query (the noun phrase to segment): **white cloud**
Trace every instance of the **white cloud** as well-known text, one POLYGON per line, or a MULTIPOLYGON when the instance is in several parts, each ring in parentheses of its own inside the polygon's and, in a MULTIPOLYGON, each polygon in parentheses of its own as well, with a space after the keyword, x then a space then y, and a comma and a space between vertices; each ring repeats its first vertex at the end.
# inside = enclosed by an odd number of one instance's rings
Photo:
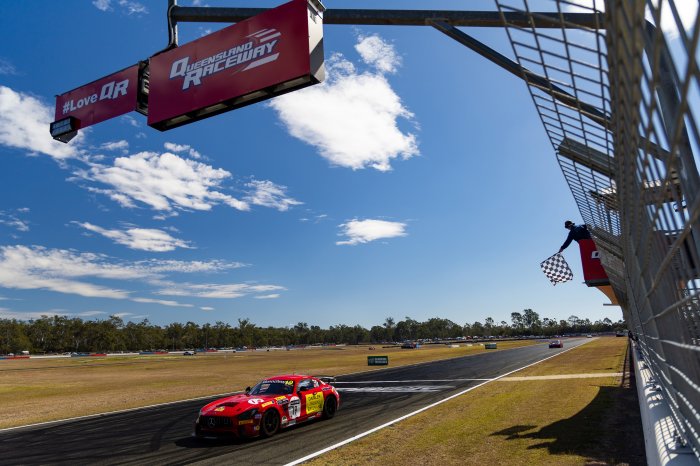
POLYGON ((146 269, 153 273, 163 273, 167 272, 184 273, 203 273, 220 272, 226 270, 247 267, 249 265, 239 262, 233 262, 220 260, 202 261, 187 261, 165 260, 149 260, 136 262, 135 265, 146 269))
POLYGON ((348 240, 335 242, 338 245, 356 245, 382 239, 405 236, 407 235, 405 229, 407 224, 403 223, 380 220, 368 219, 366 220, 353 220, 338 226, 343 230, 341 235, 347 236, 348 240))
MULTIPOLYGON (((160 286, 161 272, 178 272, 187 273, 205 271, 217 271, 242 266, 238 263, 229 263, 222 261, 196 262, 168 261, 142 261, 129 264, 121 263, 111 263, 108 256, 89 253, 81 253, 69 250, 50 249, 38 246, 0 246, 0 286, 11 289, 34 290, 45 290, 94 298, 126 299, 142 303, 152 303, 170 306, 192 307, 191 305, 170 301, 133 296, 130 291, 98 285, 89 280, 113 280, 132 281, 136 280, 160 286)), ((172 288, 178 288, 180 284, 167 282, 172 288)))
POLYGON ((127 157, 119 157, 114 160, 114 165, 110 167, 94 163, 89 170, 76 172, 79 177, 108 185, 109 189, 90 188, 91 191, 105 194, 125 207, 135 207, 137 202, 143 203, 158 211, 187 210, 198 210, 209 211, 213 206, 224 204, 239 210, 245 211, 249 210, 249 204, 217 190, 225 179, 232 175, 225 170, 215 168, 202 163, 185 159, 170 153, 143 152, 127 157))
POLYGON ((334 165, 355 169, 370 167, 380 171, 390 171, 392 159, 400 158, 407 159, 419 154, 416 136, 411 133, 404 133, 398 126, 398 120, 412 121, 414 116, 403 104, 383 74, 393 72, 399 64, 398 56, 390 45, 377 36, 359 38, 358 49, 366 63, 374 67, 374 71, 358 72, 352 63, 337 53, 326 61, 328 78, 324 83, 272 99, 269 104, 276 112, 290 134, 295 137, 316 147, 320 154, 334 165), (386 57, 379 57, 380 50, 390 51, 386 57))
POLYGON ((253 297, 256 299, 276 299, 280 297, 280 295, 278 294, 267 294, 269 295, 263 295, 253 297))
POLYGON ((70 294, 75 294, 86 297, 98 297, 118 299, 128 299, 129 293, 123 290, 105 287, 81 281, 75 279, 88 276, 105 279, 133 279, 145 275, 141 272, 103 263, 103 257, 92 254, 79 254, 71 251, 61 250, 52 250, 39 247, 32 248, 25 246, 2 246, 0 250, 0 286, 18 289, 41 289, 70 294))
MULTIPOLYGON (((141 125, 137 120, 130 115, 123 115, 120 117, 122 121, 134 127, 140 127, 141 125)), ((142 134, 144 133, 139 133, 142 134)))
MULTIPOLYGON (((73 314, 73 315, 81 317, 93 317, 99 315, 104 315, 107 313, 103 311, 84 311, 86 312, 77 313, 73 314)), ((116 314, 114 314, 118 316, 120 315, 116 314)))
POLYGON ((100 147, 101 149, 108 150, 126 150, 130 147, 128 141, 124 140, 120 140, 118 141, 113 141, 105 143, 103 143, 100 147))
POLYGON ((188 145, 182 145, 169 142, 164 142, 164 146, 166 150, 177 153, 186 152, 193 158, 198 159, 202 158, 201 154, 190 146, 188 145))
POLYGON ((14 319, 22 321, 26 321, 39 319, 45 316, 65 316, 69 314, 67 311, 61 309, 44 311, 16 311, 5 308, 0 308, 0 319, 14 319))
MULTIPOLYGON (((662 30, 670 39, 676 39, 679 35, 679 28, 674 17, 669 0, 652 0, 652 3, 655 8, 661 10, 660 26, 662 30)), ((675 0, 674 3, 681 21, 682 28, 688 33, 693 26, 697 17, 698 9, 698 2, 690 0, 675 0)), ((589 13, 593 11, 605 12, 605 7, 604 0, 572 0, 575 5, 564 5, 564 12, 582 12, 589 13)), ((646 7, 646 19, 654 23, 653 16, 648 4, 646 7)))
POLYGON ((191 248, 188 242, 173 237, 166 232, 158 229, 128 228, 124 230, 110 230, 85 222, 72 222, 88 230, 102 235, 113 240, 117 243, 128 247, 132 249, 156 252, 162 252, 171 251, 177 248, 191 248))
POLYGON ((162 300, 147 298, 132 298, 132 301, 141 303, 152 304, 158 304, 173 307, 194 307, 190 304, 184 304, 169 300, 162 300))
POLYGON ((287 211, 291 206, 304 204, 292 198, 286 197, 286 186, 277 185, 270 181, 264 181, 254 180, 246 185, 254 190, 244 198, 251 204, 274 208, 280 211, 287 211))
POLYGON ((93 0, 92 4, 98 9, 102 11, 109 11, 111 8, 111 0, 93 0))
POLYGON ((228 299, 237 298, 252 294, 263 293, 286 290, 284 287, 276 285, 257 285, 244 283, 240 284, 201 284, 179 283, 174 286, 166 287, 156 292, 162 295, 207 298, 228 299))
POLYGON ((374 66, 379 72, 386 73, 395 73, 401 64, 401 58, 396 52, 394 46, 384 41, 379 35, 373 35, 369 36, 360 36, 358 42, 355 46, 356 51, 359 53, 363 61, 369 65, 374 66))
POLYGON ((142 4, 138 2, 127 0, 118 0, 119 7, 122 7, 123 11, 129 15, 134 14, 147 14, 148 12, 147 8, 142 4))
POLYGON ((7 87, 0 85, 0 144, 10 147, 27 150, 31 153, 42 153, 59 160, 75 157, 79 155, 78 147, 84 138, 84 132, 79 132, 77 136, 68 144, 55 141, 50 135, 49 126, 54 117, 53 109, 43 103, 33 96, 17 92, 7 87))
MULTIPOLYGON (((672 39, 677 38, 680 32, 672 11, 671 6, 668 0, 651 0, 655 7, 661 9, 660 28, 672 39)), ((675 1, 674 3, 681 21, 681 27, 688 33, 696 22, 698 11, 698 1, 684 0, 686 1, 675 1)), ((652 18, 647 5, 647 14, 648 20, 652 18)))
POLYGON ((199 308, 202 310, 205 311, 211 311, 215 310, 215 308, 207 306, 204 306, 199 308))
MULTIPOLYGON (((25 220, 21 219, 14 214, 8 212, 0 211, 0 224, 8 226, 17 230, 21 232, 25 232, 29 231, 29 223, 25 220)), ((17 212, 22 213, 28 213, 30 209, 22 208, 17 210, 17 212)))
MULTIPOLYGON (((116 5, 120 7, 122 12, 128 15, 137 14, 144 14, 148 13, 147 7, 138 2, 129 0, 116 0, 116 5)), ((98 9, 105 12, 114 10, 112 0, 93 0, 92 4, 98 9)))
POLYGON ((2 58, 0 58, 0 75, 16 75, 17 73, 16 69, 12 63, 2 58))
POLYGON ((165 149, 169 151, 179 153, 187 150, 191 147, 188 145, 182 145, 174 143, 169 142, 165 142, 164 145, 165 149))

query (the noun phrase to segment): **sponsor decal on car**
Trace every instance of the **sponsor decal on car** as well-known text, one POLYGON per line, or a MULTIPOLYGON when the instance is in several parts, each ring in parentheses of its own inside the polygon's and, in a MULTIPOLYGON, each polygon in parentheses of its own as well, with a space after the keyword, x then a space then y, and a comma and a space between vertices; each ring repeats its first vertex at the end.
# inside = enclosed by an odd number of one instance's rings
POLYGON ((268 384, 280 384, 291 385, 295 384, 293 380, 279 379, 268 379, 270 380, 265 380, 261 383, 268 384))
POLYGON ((248 400, 248 402, 249 404, 256 405, 264 402, 265 400, 261 398, 252 398, 248 400))
POLYGON ((294 395, 290 400, 288 406, 288 414, 290 419, 295 419, 299 417, 301 409, 301 405, 300 398, 294 395))
POLYGON ((275 399, 278 405, 281 406, 288 404, 289 402, 288 398, 285 396, 278 396, 280 397, 276 397, 275 399))
POLYGON ((242 425, 251 424, 253 423, 253 420, 251 419, 247 420, 242 420, 238 422, 238 425, 242 425))
POLYGON ((260 419, 262 418, 262 414, 258 413, 254 415, 254 419, 260 419))
POLYGON ((268 401, 264 403, 260 406, 263 408, 271 405, 275 403, 274 401, 268 401))
POLYGON ((225 406, 220 406, 214 409, 215 412, 220 412, 225 410, 225 406))
POLYGON ((282 416, 281 421, 282 424, 285 425, 288 423, 288 418, 286 416, 282 416))
POLYGON ((322 411, 324 403, 324 398, 323 393, 317 392, 316 393, 306 394, 306 414, 309 414, 322 411))

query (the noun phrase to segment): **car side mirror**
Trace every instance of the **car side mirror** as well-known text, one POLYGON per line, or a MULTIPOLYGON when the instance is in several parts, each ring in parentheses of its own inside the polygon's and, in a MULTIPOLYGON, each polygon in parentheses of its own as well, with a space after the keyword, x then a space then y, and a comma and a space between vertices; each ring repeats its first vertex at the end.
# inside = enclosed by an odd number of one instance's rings
POLYGON ((245 393, 247 395, 249 395, 251 391, 251 387, 249 385, 247 388, 246 386, 245 393))

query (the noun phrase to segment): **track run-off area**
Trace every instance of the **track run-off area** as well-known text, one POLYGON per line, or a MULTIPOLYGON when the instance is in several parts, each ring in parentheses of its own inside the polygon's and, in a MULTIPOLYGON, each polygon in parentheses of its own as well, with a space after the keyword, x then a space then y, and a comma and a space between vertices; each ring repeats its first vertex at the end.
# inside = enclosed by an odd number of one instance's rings
MULTIPOLYGON (((333 419, 295 426, 267 439, 216 441, 197 440, 191 436, 194 421, 200 408, 215 398, 191 400, 126 411, 37 425, 0 430, 0 463, 5 465, 44 464, 215 464, 295 464, 312 458, 451 399, 469 396, 470 390, 572 349, 591 340, 582 338, 567 340, 565 349, 549 348, 546 343, 382 370, 338 376, 335 385, 341 394, 341 407, 333 419)), ((40 405, 26 408, 41 409, 40 405)))

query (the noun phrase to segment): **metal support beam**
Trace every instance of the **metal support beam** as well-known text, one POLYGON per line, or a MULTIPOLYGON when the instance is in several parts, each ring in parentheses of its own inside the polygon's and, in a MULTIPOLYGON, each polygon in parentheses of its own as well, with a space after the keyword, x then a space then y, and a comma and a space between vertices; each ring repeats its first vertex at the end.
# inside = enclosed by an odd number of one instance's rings
POLYGON ((168 28, 169 37, 168 44, 165 50, 169 50, 170 49, 178 46, 178 36, 177 21, 172 13, 174 9, 178 8, 177 5, 177 0, 168 0, 168 8, 167 12, 168 28))
MULTIPOLYGON (((592 13, 566 13, 548 12, 536 13, 531 16, 520 12, 505 12, 502 17, 500 12, 494 11, 415 10, 336 9, 327 9, 324 13, 323 23, 329 25, 389 25, 426 26, 430 21, 439 20, 455 26, 490 27, 502 27, 504 18, 510 24, 523 27, 554 28, 561 28, 563 24, 568 27, 599 29, 603 28, 603 15, 592 13)), ((236 23, 268 10, 267 8, 188 7, 175 6, 169 13, 175 22, 215 22, 236 23)))
POLYGON ((579 100, 547 79, 531 71, 480 42, 453 26, 442 21, 432 21, 431 25, 448 36, 457 41, 516 76, 522 78, 528 83, 547 93, 561 103, 577 111, 603 127, 609 128, 611 124, 610 117, 606 115, 597 108, 579 100))
POLYGON ((615 169, 614 171, 615 162, 612 157, 604 153, 589 147, 579 142, 569 138, 565 138, 558 147, 557 151, 559 155, 589 168, 611 179, 615 179, 615 169))

